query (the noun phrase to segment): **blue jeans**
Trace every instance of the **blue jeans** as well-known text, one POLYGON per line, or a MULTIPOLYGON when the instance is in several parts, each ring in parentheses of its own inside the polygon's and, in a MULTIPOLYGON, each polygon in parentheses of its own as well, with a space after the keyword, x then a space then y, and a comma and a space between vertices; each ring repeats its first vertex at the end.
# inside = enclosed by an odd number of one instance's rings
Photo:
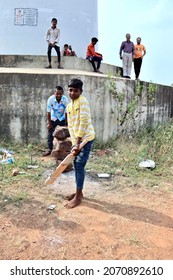
POLYGON ((89 157, 91 151, 93 147, 94 141, 94 140, 87 142, 85 146, 84 146, 76 157, 74 161, 75 175, 76 185, 77 189, 82 190, 83 188, 85 176, 85 166, 89 157))

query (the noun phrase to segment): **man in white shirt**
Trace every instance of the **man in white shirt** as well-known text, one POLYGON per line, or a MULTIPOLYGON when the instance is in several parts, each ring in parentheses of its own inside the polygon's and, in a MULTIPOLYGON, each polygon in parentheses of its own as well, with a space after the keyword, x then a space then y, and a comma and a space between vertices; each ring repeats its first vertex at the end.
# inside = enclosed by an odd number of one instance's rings
POLYGON ((51 22, 52 24, 51 28, 48 29, 46 35, 46 40, 48 43, 48 50, 47 52, 49 65, 45 68, 52 68, 51 61, 51 54, 52 48, 54 48, 57 54, 58 62, 58 68, 60 69, 64 68, 61 65, 61 58, 59 42, 60 36, 60 30, 61 29, 57 28, 57 19, 55 18, 53 18, 51 22))

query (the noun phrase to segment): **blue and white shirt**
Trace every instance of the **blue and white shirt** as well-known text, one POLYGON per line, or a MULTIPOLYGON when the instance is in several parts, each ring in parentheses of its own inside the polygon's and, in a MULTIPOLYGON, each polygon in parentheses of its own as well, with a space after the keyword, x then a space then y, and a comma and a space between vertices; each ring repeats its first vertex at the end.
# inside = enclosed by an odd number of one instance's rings
POLYGON ((55 95, 53 94, 48 98, 47 105, 47 112, 50 112, 51 114, 51 120, 54 121, 58 120, 61 121, 65 119, 66 107, 68 103, 68 99, 64 94, 62 97, 60 101, 58 102, 56 99, 55 95))

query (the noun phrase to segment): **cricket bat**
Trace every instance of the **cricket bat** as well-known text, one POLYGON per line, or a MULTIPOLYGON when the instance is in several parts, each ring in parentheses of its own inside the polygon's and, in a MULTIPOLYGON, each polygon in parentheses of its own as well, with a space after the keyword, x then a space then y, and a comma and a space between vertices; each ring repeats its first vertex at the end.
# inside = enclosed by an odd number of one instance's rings
MULTIPOLYGON (((46 185, 52 184, 61 174, 66 168, 70 163, 72 163, 76 156, 74 156, 71 152, 70 154, 65 157, 65 158, 56 169, 50 176, 46 181, 46 185)), ((82 148, 88 141, 86 138, 80 145, 79 147, 80 151, 82 148)))

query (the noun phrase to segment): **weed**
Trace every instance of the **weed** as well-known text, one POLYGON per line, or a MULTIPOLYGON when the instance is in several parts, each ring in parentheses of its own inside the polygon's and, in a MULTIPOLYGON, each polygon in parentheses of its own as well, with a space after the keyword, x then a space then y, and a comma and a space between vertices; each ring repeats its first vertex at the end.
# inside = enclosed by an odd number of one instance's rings
POLYGON ((155 97, 155 95, 158 89, 158 85, 150 82, 147 89, 147 98, 150 103, 152 103, 154 101, 155 97))
POLYGON ((133 235, 130 239, 130 243, 136 244, 136 245, 140 244, 140 242, 137 237, 133 235))
POLYGON ((119 126, 123 126, 124 125, 128 126, 128 120, 135 121, 135 119, 138 115, 143 113, 143 111, 138 110, 139 104, 142 104, 144 99, 147 97, 148 104, 152 104, 155 99, 155 95, 158 89, 157 85, 151 82, 148 84, 147 91, 147 96, 143 95, 142 94, 143 88, 143 84, 140 82, 135 83, 134 95, 125 103, 124 101, 125 101, 126 96, 125 92, 118 92, 116 85, 116 79, 114 78, 109 74, 108 77, 108 86, 109 93, 113 96, 116 101, 118 116, 117 118, 119 126))
POLYGON ((33 154, 32 149, 33 151, 33 146, 34 145, 30 144, 27 146, 30 158, 30 163, 32 166, 33 162, 33 154))
POLYGON ((7 195, 8 194, 3 194, 1 191, 0 198, 0 204, 3 209, 5 209, 6 206, 10 204, 12 204, 18 207, 19 207, 23 204, 22 203, 28 200, 28 193, 22 190, 18 191, 16 191, 13 195, 12 193, 7 195))

